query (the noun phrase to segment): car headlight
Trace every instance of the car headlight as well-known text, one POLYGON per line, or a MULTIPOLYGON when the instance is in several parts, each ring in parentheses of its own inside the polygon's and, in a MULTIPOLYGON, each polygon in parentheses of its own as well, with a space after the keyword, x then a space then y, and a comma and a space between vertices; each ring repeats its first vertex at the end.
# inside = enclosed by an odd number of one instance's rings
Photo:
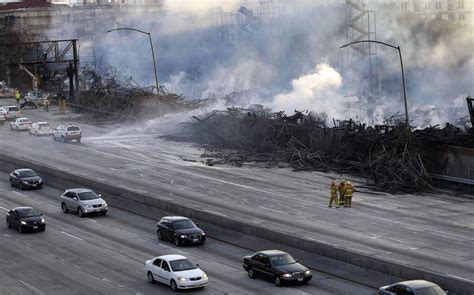
POLYGON ((186 278, 182 277, 178 277, 178 279, 177 277, 178 281, 186 281, 186 278))
POLYGON ((28 182, 24 180, 21 180, 22 183, 27 184, 28 184, 28 182))
POLYGON ((180 235, 180 238, 185 239, 189 236, 186 235, 180 235))
POLYGON ((310 275, 311 273, 311 271, 310 270, 306 270, 304 273, 304 275, 310 275))
POLYGON ((45 221, 45 220, 42 216, 41 220, 41 224, 42 222, 44 225, 45 221))
POLYGON ((281 275, 283 276, 281 277, 288 278, 292 277, 292 274, 288 273, 286 273, 281 275))
POLYGON ((208 277, 206 273, 204 273, 202 277, 205 279, 209 278, 208 277))
POLYGON ((103 207, 107 207, 108 205, 105 201, 102 205, 103 207))
POLYGON ((205 232, 202 232, 201 235, 204 236, 206 235, 205 232))
POLYGON ((19 222, 23 225, 24 225, 28 224, 24 221, 21 221, 19 222))
POLYGON ((88 208, 92 208, 92 205, 86 204, 85 207, 88 208))

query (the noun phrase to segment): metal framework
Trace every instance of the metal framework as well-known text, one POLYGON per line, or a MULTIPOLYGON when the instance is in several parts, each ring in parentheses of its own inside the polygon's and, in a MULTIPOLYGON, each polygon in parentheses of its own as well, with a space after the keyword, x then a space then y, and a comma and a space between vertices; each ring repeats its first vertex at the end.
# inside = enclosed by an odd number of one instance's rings
POLYGON ((64 63, 71 64, 74 72, 76 88, 76 92, 78 88, 78 68, 79 58, 77 48, 77 39, 68 39, 64 40, 38 41, 33 42, 13 43, 0 44, 2 52, 6 53, 1 56, 1 65, 10 67, 22 65, 23 66, 32 66, 33 68, 32 72, 36 74, 36 66, 38 65, 64 63))
MULTIPOLYGON (((362 85, 361 92, 376 96, 379 94, 379 86, 377 58, 377 48, 374 44, 368 43, 356 43, 347 48, 345 58, 347 64, 348 74, 357 85, 362 85)), ((376 18, 375 11, 366 9, 363 0, 346 0, 346 43, 351 43, 363 40, 376 40, 376 18)))
POLYGON ((474 128, 474 98, 473 98, 469 96, 466 99, 468 107, 468 109, 470 117, 472 127, 474 128))

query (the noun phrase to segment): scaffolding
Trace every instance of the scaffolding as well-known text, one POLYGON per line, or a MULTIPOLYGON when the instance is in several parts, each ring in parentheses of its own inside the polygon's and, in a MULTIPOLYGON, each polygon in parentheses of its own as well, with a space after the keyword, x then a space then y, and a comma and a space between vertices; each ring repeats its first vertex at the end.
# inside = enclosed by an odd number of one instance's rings
MULTIPOLYGON (((348 46, 345 52, 345 59, 346 63, 345 74, 355 85, 361 85, 360 92, 361 95, 378 96, 379 92, 377 56, 377 48, 376 44, 370 43, 360 43, 348 46)), ((376 40, 376 18, 375 11, 366 9, 364 2, 361 0, 345 0, 346 16, 346 43, 349 43, 364 40, 376 40)))

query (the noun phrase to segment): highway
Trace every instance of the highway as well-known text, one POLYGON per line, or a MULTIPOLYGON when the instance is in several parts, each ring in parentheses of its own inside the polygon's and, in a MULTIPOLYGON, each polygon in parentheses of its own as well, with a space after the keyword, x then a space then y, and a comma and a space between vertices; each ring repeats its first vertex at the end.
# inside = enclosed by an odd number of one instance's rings
POLYGON ((172 292, 167 286, 160 284, 151 285, 147 281, 144 269, 144 261, 156 256, 168 254, 180 254, 188 257, 200 265, 210 278, 210 285, 201 291, 185 290, 183 294, 369 294, 374 294, 374 290, 342 279, 315 272, 309 284, 302 286, 289 286, 278 288, 268 281, 262 280, 250 280, 241 266, 242 256, 250 254, 249 250, 220 242, 210 238, 204 246, 175 247, 172 243, 158 241, 155 233, 156 221, 138 216, 112 207, 107 216, 80 218, 74 214, 66 214, 61 211, 59 205, 59 197, 62 192, 47 186, 41 190, 22 191, 9 187, 7 173, 0 173, 0 209, 3 224, 0 228, 0 260, 2 264, 0 271, 0 294, 167 294, 172 292), (42 211, 47 222, 46 232, 20 234, 16 231, 5 226, 3 216, 7 209, 17 206, 32 206, 42 211))
MULTIPOLYGON (((473 200, 442 193, 408 194, 403 195, 379 193, 362 188, 354 194, 352 209, 331 209, 327 207, 330 180, 347 176, 318 172, 294 172, 287 168, 273 169, 246 166, 234 167, 220 165, 211 167, 202 164, 201 150, 189 144, 165 141, 158 136, 161 132, 156 121, 151 121, 135 126, 92 126, 75 114, 60 115, 54 108, 48 113, 41 110, 25 110, 24 114, 34 120, 44 120, 54 123, 77 122, 83 129, 83 141, 79 144, 65 144, 54 142, 48 137, 37 138, 25 133, 10 131, 7 125, 0 127, 0 152, 48 165, 134 191, 155 194, 157 199, 172 201, 225 217, 231 216, 250 223, 277 229, 283 233, 294 234, 335 247, 435 272, 474 284, 474 255, 472 246, 474 241, 473 200)), ((358 189, 364 183, 360 180, 352 179, 358 189)))

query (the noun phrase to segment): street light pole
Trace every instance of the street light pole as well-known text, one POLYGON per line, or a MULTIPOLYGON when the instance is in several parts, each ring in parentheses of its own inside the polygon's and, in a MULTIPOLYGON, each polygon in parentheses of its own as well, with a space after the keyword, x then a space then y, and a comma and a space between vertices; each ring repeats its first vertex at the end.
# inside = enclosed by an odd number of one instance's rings
POLYGON ((392 48, 398 50, 400 61, 402 77, 402 82, 404 97, 405 114, 406 120, 406 122, 407 126, 409 123, 409 119, 407 103, 406 87, 405 80, 404 70, 402 56, 400 47, 398 45, 397 47, 380 41, 372 40, 360 40, 362 41, 357 41, 349 43, 346 44, 341 46, 340 48, 344 48, 351 45, 359 43, 375 43, 387 46, 392 48))
POLYGON ((150 32, 145 32, 137 29, 129 28, 115 28, 117 29, 112 29, 107 31, 106 33, 109 33, 115 31, 122 30, 126 30, 135 31, 144 34, 148 35, 150 44, 153 62, 154 69, 154 73, 156 85, 157 93, 158 94, 160 89, 158 80, 158 76, 157 71, 155 57, 153 44, 150 32))

